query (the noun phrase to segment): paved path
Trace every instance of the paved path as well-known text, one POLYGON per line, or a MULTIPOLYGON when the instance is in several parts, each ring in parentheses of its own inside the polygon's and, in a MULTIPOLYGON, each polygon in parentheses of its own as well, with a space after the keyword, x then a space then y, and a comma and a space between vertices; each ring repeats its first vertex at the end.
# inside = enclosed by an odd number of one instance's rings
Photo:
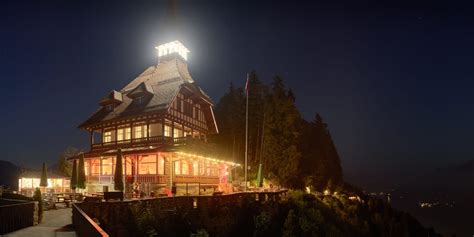
POLYGON ((63 209, 44 211, 43 222, 40 224, 35 226, 29 227, 4 235, 6 237, 75 237, 76 233, 72 230, 70 226, 72 223, 71 215, 72 217, 72 212, 71 208, 67 208, 63 209))

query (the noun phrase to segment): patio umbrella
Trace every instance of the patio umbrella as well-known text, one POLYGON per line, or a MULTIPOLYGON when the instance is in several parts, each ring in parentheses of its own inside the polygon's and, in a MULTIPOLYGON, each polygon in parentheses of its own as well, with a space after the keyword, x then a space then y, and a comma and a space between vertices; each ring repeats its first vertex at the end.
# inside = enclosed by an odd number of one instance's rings
POLYGON ((47 168, 45 163, 43 161, 42 172, 40 182, 40 187, 46 187, 48 186, 47 177, 47 168))
POLYGON ((81 155, 79 161, 78 168, 77 173, 78 171, 77 178, 77 188, 84 189, 86 188, 86 181, 85 172, 84 157, 84 153, 81 153, 81 155))
POLYGON ((121 149, 118 149, 117 154, 115 171, 114 176, 114 188, 115 190, 119 190, 123 192, 124 188, 123 176, 123 172, 122 155, 121 149))
POLYGON ((70 187, 73 191, 74 190, 77 188, 77 160, 74 160, 73 162, 72 173, 70 183, 70 187))

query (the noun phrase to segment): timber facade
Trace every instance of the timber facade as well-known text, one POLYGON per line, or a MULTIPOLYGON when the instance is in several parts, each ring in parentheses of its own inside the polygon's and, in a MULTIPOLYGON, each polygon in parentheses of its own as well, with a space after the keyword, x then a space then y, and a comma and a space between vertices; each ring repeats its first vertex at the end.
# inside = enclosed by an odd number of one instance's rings
POLYGON ((172 186, 176 186, 179 193, 200 194, 216 190, 228 191, 230 186, 228 178, 229 174, 239 164, 195 154, 184 148, 188 146, 206 146, 208 135, 215 134, 218 130, 213 111, 213 103, 209 96, 198 86, 189 73, 186 61, 188 51, 178 40, 158 47, 160 57, 158 64, 149 68, 119 91, 114 90, 98 102, 100 108, 78 127, 88 132, 90 137, 90 150, 84 154, 87 192, 100 192, 113 189, 116 156, 119 148, 123 155, 123 170, 127 192, 139 192, 146 195, 169 193, 172 186))

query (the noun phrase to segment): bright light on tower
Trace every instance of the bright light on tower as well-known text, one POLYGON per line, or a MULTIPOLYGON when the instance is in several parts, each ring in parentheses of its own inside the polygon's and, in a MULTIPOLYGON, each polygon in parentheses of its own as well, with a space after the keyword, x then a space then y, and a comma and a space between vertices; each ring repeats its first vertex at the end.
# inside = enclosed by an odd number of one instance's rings
POLYGON ((166 43, 155 47, 158 51, 158 56, 160 57, 168 55, 173 53, 177 53, 185 60, 187 60, 187 53, 191 52, 179 41, 171 41, 173 42, 166 43))

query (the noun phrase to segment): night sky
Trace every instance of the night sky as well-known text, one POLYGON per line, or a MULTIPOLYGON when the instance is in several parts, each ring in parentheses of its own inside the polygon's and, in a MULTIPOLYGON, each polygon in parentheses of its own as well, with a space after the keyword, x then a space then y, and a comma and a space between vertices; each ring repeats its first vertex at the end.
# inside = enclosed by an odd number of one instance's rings
POLYGON ((263 81, 269 82, 275 74, 281 75, 296 94, 297 104, 306 119, 312 119, 317 111, 328 123, 346 171, 373 169, 385 170, 461 162, 473 157, 474 105, 474 18, 469 6, 435 6, 425 3, 413 4, 383 5, 375 2, 366 4, 346 5, 341 3, 312 5, 303 1, 297 4, 266 2, 256 4, 233 2, 180 1, 177 8, 177 33, 171 30, 166 2, 71 1, 3 3, 0 7, 0 63, 1 79, 0 96, 3 106, 0 121, 1 126, 0 159, 11 161, 18 165, 38 168, 42 161, 52 164, 66 147, 71 146, 88 149, 88 134, 76 127, 98 108, 98 101, 113 89, 119 90, 148 67, 157 63, 156 45, 171 40, 175 36, 191 50, 188 61, 191 74, 200 86, 217 102, 231 81, 240 86, 244 84, 247 71, 255 69, 263 81))

